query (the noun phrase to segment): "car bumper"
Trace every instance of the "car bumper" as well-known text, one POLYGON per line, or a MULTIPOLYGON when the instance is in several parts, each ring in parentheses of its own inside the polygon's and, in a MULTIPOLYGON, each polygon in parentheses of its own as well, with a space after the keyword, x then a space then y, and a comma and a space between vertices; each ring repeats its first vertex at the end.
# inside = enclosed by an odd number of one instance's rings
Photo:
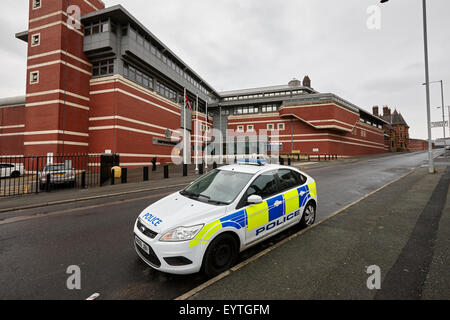
POLYGON ((174 274, 190 274, 199 272, 202 265, 204 251, 206 246, 197 246, 189 249, 189 241, 179 242, 162 242, 158 240, 159 236, 154 239, 149 238, 139 230, 135 223, 134 231, 134 235, 133 239, 135 250, 138 255, 146 264, 155 269, 162 272, 174 274), (150 255, 144 252, 136 243, 136 237, 150 248, 150 255), (177 261, 177 258, 184 258, 181 260, 183 265, 178 265, 173 260, 177 261))

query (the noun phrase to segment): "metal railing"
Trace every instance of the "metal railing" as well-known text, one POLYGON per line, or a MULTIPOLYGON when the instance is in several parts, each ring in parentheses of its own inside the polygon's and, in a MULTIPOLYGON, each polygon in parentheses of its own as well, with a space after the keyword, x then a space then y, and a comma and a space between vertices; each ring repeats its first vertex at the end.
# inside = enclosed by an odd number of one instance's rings
POLYGON ((60 189, 80 189, 96 187, 100 186, 101 165, 101 161, 100 155, 57 155, 53 156, 28 156, 24 157, 20 156, 0 156, 0 197, 20 195, 43 192, 49 192, 60 189))

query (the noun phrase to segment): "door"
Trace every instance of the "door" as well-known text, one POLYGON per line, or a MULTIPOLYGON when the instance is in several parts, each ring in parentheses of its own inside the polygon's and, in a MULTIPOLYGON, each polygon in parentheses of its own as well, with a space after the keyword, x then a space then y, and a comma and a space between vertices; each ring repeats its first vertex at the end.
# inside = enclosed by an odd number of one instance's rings
POLYGON ((250 186, 244 196, 244 200, 245 202, 250 195, 259 195, 263 199, 263 203, 246 206, 245 210, 247 217, 246 240, 247 244, 259 240, 262 236, 267 234, 266 225, 272 220, 283 215, 283 200, 281 195, 276 195, 279 193, 278 188, 278 184, 275 175, 275 171, 264 173, 257 177, 250 186))

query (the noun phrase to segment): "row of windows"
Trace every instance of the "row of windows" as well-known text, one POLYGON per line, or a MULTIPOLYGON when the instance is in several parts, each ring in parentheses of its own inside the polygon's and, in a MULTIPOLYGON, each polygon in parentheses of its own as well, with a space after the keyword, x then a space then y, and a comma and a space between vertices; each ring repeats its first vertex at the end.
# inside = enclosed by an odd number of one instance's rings
POLYGON ((106 75, 115 73, 114 72, 114 59, 107 59, 109 60, 105 60, 96 62, 93 63, 93 76, 106 75))
POLYGON ((234 108, 234 115, 249 114, 264 113, 277 112, 279 107, 276 105, 264 105, 260 106, 250 106, 238 107, 234 108))
MULTIPOLYGON (((130 65, 124 62, 124 76, 130 80, 136 82, 145 87, 149 89, 153 90, 159 94, 175 102, 179 103, 177 96, 177 92, 171 89, 165 85, 153 79, 150 75, 146 74, 130 65)), ((178 98, 182 97, 178 94, 178 98)))
POLYGON ((122 35, 126 37, 127 33, 129 37, 134 40, 145 49, 150 52, 154 55, 170 68, 205 94, 208 95, 211 93, 208 90, 186 72, 184 71, 184 67, 180 66, 166 55, 161 52, 157 47, 153 45, 149 39, 148 39, 142 34, 132 28, 126 27, 122 29, 122 35))
POLYGON ((163 83, 156 82, 156 86, 155 91, 161 95, 175 102, 179 102, 177 100, 177 93, 173 90, 162 84, 163 83))
MULTIPOLYGON (((281 131, 285 130, 285 124, 283 123, 278 123, 277 126, 277 130, 281 131)), ((243 125, 238 125, 237 128, 237 132, 244 132, 245 128, 245 126, 243 125)), ((267 130, 270 131, 275 130, 275 125, 273 124, 267 124, 267 130)), ((255 128, 254 129, 254 125, 247 125, 247 132, 254 132, 255 128)))
POLYGON ((115 34, 117 32, 117 28, 115 24, 114 23, 110 23, 109 20, 104 20, 96 22, 90 23, 89 23, 84 26, 84 32, 85 36, 88 36, 100 33, 108 32, 110 31, 115 34))
POLYGON ((283 96, 301 94, 304 92, 301 90, 295 90, 293 91, 274 92, 266 93, 262 93, 249 95, 245 95, 229 97, 224 98, 224 101, 233 101, 251 99, 265 98, 270 97, 283 96))
POLYGON ((154 83, 153 78, 146 74, 140 71, 126 63, 124 63, 124 76, 130 80, 136 82, 149 89, 153 90, 154 86, 154 83))
POLYGON ((366 120, 362 118, 360 118, 360 122, 365 123, 377 128, 382 129, 382 125, 377 124, 372 122, 368 120, 366 120))

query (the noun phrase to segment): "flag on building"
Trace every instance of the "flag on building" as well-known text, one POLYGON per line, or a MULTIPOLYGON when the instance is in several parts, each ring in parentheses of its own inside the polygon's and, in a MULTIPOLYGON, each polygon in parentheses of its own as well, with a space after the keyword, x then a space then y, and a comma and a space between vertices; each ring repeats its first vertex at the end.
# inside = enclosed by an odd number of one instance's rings
POLYGON ((188 110, 192 110, 192 106, 188 98, 187 94, 185 94, 185 108, 188 110))

